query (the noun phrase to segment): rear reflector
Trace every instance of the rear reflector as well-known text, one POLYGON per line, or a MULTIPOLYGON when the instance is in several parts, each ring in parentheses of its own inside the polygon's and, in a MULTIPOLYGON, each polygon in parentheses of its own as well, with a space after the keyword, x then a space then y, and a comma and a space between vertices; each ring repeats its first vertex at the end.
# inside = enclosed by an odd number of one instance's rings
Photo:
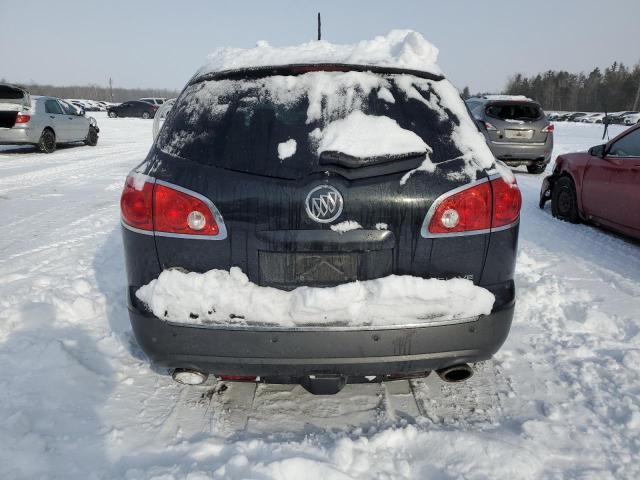
POLYGON ((15 123, 18 124, 22 124, 27 123, 29 122, 31 117, 30 115, 22 114, 18 114, 16 117, 15 123))
POLYGON ((483 181, 438 199, 425 218, 426 232, 423 227, 422 235, 426 237, 435 236, 468 234, 488 232, 493 228, 503 227, 512 224, 518 219, 521 206, 521 195, 515 179, 506 182, 503 177, 499 176, 487 181, 483 181))
POLYGON ((160 181, 154 182, 153 178, 134 174, 127 177, 121 199, 121 208, 122 220, 126 226, 155 233, 162 236, 186 236, 196 238, 221 239, 226 238, 226 230, 219 215, 217 219, 213 211, 218 212, 212 204, 199 194, 160 181))

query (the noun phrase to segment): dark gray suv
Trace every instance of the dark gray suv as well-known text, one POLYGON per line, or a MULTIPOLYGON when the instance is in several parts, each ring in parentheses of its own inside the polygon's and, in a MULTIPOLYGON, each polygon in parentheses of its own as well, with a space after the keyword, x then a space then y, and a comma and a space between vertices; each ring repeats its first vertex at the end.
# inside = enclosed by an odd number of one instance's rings
POLYGON ((128 177, 121 201, 130 318, 139 346, 156 363, 170 368, 179 383, 199 384, 211 373, 225 380, 300 383, 313 393, 336 393, 345 383, 424 376, 434 369, 445 381, 462 381, 473 372, 467 363, 489 359, 503 343, 510 328, 515 302, 514 273, 521 197, 515 179, 491 157, 453 86, 440 75, 398 68, 333 63, 262 66, 196 74, 178 98, 145 161, 128 177), (495 301, 479 314, 466 312, 467 306, 476 304, 473 295, 448 296, 419 303, 419 296, 437 293, 437 282, 483 291, 495 301), (368 312, 359 323, 351 318, 360 295, 348 292, 398 281, 405 283, 386 290, 382 305, 363 300, 368 312), (192 295, 183 288, 192 282, 213 287, 192 295), (413 293, 407 291, 407 281, 421 284, 413 293), (447 318, 451 306, 466 310, 447 318))
POLYGON ((479 128, 484 135, 488 145, 496 158, 511 166, 527 165, 528 172, 538 174, 543 172, 550 160, 553 147, 553 133, 554 127, 547 118, 541 106, 536 102, 523 96, 487 95, 468 99, 467 104, 479 128))

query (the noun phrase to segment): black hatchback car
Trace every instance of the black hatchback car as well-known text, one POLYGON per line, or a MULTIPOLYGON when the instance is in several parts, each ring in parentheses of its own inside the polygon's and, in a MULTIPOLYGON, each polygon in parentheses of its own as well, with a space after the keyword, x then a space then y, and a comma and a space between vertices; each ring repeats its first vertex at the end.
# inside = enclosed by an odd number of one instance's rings
POLYGON ((121 117, 137 117, 146 119, 153 118, 158 108, 158 106, 142 101, 128 101, 118 105, 107 107, 107 115, 112 118, 121 117))
POLYGON ((489 359, 507 338, 515 305, 514 273, 521 196, 509 169, 495 163, 454 87, 441 76, 426 72, 379 66, 317 63, 247 68, 197 74, 179 96, 146 160, 128 176, 121 201, 130 318, 138 343, 151 360, 174 371, 174 378, 184 383, 201 384, 209 373, 228 380, 256 380, 277 383, 300 383, 313 393, 336 393, 345 383, 425 376, 433 369, 446 381, 464 380, 473 373, 468 363, 489 359), (482 314, 464 312, 474 299, 465 294, 449 299, 423 300, 426 313, 412 310, 423 284, 425 294, 446 284, 472 289, 482 287, 494 300, 482 314), (364 313, 358 322, 342 321, 353 313, 355 303, 364 313), (446 316, 450 308, 461 308, 461 313, 446 316))

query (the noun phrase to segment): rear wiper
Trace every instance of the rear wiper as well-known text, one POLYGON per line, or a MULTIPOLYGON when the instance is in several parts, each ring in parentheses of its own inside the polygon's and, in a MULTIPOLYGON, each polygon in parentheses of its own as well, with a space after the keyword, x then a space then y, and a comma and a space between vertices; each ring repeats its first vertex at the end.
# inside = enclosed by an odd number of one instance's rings
POLYGON ((339 151, 324 151, 320 153, 319 164, 324 165, 339 165, 348 168, 356 168, 387 163, 420 158, 425 157, 426 152, 411 152, 403 154, 374 156, 372 157, 355 157, 339 151))

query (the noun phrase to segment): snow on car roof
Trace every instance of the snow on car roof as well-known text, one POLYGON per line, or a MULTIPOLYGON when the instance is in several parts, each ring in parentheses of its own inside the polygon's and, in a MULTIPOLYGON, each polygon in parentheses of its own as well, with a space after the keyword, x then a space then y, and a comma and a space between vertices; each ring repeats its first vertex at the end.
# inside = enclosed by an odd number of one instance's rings
POLYGON ((214 50, 208 57, 208 62, 197 72, 196 76, 210 73, 256 67, 279 66, 297 64, 341 64, 398 68, 422 71, 440 76, 442 72, 436 63, 439 51, 419 33, 411 30, 393 30, 384 36, 378 36, 371 40, 366 40, 353 44, 334 44, 324 40, 307 42, 299 45, 282 47, 275 47, 264 41, 259 41, 255 47, 247 49, 243 48, 224 47, 214 50))
POLYGON ((529 101, 533 102, 534 100, 523 95, 503 95, 496 94, 492 95, 484 95, 483 98, 488 100, 501 101, 529 101))

